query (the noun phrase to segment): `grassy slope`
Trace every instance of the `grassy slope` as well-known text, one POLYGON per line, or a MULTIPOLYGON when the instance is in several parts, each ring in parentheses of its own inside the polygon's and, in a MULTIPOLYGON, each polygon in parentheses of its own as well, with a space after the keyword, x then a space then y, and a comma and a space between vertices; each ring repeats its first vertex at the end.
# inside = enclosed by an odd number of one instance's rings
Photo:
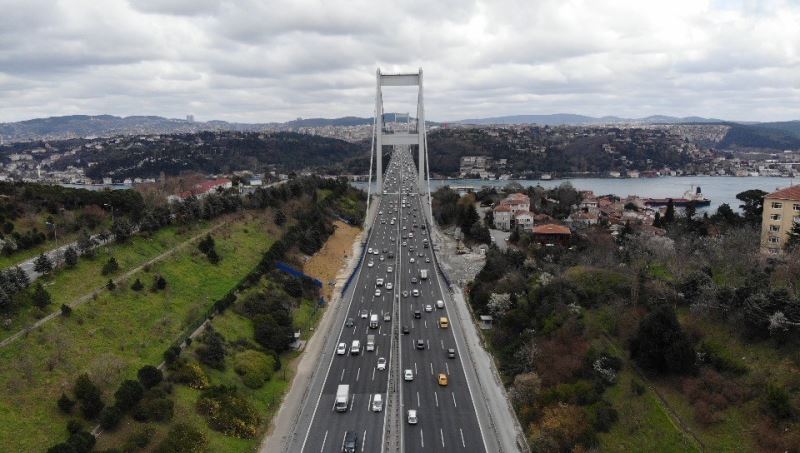
MULTIPOLYGON (((64 303, 69 303, 80 297, 105 284, 110 277, 114 277, 140 265, 211 227, 212 225, 203 221, 191 228, 185 228, 172 226, 162 229, 150 237, 136 236, 124 244, 109 244, 98 249, 96 259, 81 259, 74 269, 61 268, 53 275, 44 279, 44 283, 53 298, 53 304, 48 312, 56 310, 64 303), (101 275, 101 269, 111 255, 119 262, 120 270, 113 275, 107 276, 101 275)), ((11 327, 0 332, 0 340, 11 335, 35 320, 36 310, 29 306, 22 309, 12 320, 11 327)))
MULTIPOLYGON (((133 377, 141 365, 158 363, 165 348, 202 314, 212 301, 225 293, 256 264, 272 241, 267 238, 263 219, 252 218, 224 228, 215 235, 218 251, 223 258, 219 266, 213 266, 192 246, 154 266, 149 273, 140 272, 143 281, 149 284, 154 273, 162 273, 168 282, 168 290, 155 294, 145 291, 137 293, 125 287, 114 293, 103 293, 98 299, 76 309, 71 318, 54 321, 0 352, 0 361, 10 365, 0 372, 0 445, 15 445, 19 451, 39 451, 65 437, 65 417, 58 412, 55 403, 63 388, 70 388, 76 375, 88 369, 108 380, 101 385, 107 403, 121 379, 133 377), (58 363, 53 371, 47 371, 48 360, 58 363)), ((127 254, 114 253, 120 261, 141 260, 140 249, 133 247, 127 254)), ((77 276, 84 272, 74 271, 77 276)))

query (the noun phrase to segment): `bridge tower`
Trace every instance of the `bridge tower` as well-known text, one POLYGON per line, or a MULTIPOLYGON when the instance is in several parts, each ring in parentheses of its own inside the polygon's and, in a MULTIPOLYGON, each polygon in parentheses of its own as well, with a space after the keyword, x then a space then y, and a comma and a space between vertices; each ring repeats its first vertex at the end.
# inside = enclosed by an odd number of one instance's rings
POLYGON ((376 71, 376 93, 375 116, 373 127, 373 136, 370 167, 370 174, 372 170, 373 151, 376 164, 376 185, 379 196, 383 191, 383 146, 407 146, 416 145, 418 151, 417 162, 417 192, 421 195, 427 195, 430 214, 430 194, 428 153, 424 106, 423 85, 423 71, 421 67, 416 73, 382 73, 379 67, 376 71), (386 127, 383 107, 382 88, 394 86, 418 86, 416 119, 409 118, 409 125, 406 131, 392 131, 386 127))

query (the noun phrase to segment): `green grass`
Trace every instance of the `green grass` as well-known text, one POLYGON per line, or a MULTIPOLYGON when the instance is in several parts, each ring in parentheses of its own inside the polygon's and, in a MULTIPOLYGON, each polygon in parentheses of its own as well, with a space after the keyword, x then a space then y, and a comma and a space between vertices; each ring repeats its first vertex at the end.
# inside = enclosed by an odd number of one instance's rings
POLYGON ((637 396, 631 390, 631 381, 634 377, 633 372, 626 368, 621 371, 618 376, 618 383, 607 390, 604 395, 617 411, 619 415, 619 419, 608 433, 599 433, 600 451, 607 452, 682 452, 701 451, 691 438, 683 433, 680 427, 676 426, 661 405, 660 401, 650 388, 641 395, 637 396))
MULTIPOLYGON (((52 275, 41 280, 52 296, 54 302, 47 312, 55 311, 63 304, 67 304, 105 284, 109 278, 121 275, 211 227, 211 225, 204 222, 190 229, 172 226, 160 230, 150 237, 136 236, 126 243, 122 244, 113 243, 97 249, 97 256, 92 259, 82 257, 74 268, 60 268, 52 275), (102 268, 110 256, 115 257, 121 268, 115 273, 106 277, 101 274, 102 268)), ((43 313, 27 305, 10 318, 12 322, 8 328, 0 332, 0 339, 8 337, 33 322, 43 313)))
MULTIPOLYGON (((70 389, 77 375, 87 370, 104 381, 99 382, 107 402, 120 380, 134 376, 137 369, 143 365, 159 363, 164 350, 201 316, 212 302, 226 292, 251 270, 271 243, 264 233, 263 220, 256 217, 224 228, 214 235, 222 261, 215 267, 193 247, 188 247, 154 266, 149 273, 141 272, 137 274, 148 287, 155 273, 164 275, 168 283, 167 290, 154 294, 146 290, 138 293, 128 289, 129 282, 113 293, 104 292, 97 299, 77 308, 70 319, 59 318, 0 351, 0 360, 6 365, 0 373, 0 445, 14 445, 17 451, 42 451, 65 437, 65 423, 69 419, 59 413, 54 403, 64 389, 70 389), (55 364, 50 372, 48 364, 55 364)), ((141 244, 131 246, 123 253, 115 253, 116 258, 128 266, 133 262, 142 259, 142 250, 152 250, 141 244)), ((75 270, 74 275, 80 275, 83 271, 75 270)))

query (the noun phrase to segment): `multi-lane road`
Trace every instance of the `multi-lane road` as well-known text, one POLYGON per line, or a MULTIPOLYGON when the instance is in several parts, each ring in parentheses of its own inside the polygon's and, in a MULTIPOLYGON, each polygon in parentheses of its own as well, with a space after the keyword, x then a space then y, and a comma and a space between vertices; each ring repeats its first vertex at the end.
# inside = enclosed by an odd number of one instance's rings
POLYGON ((341 322, 334 348, 319 365, 328 369, 318 395, 310 395, 308 406, 313 405, 313 415, 308 427, 301 427, 297 443, 303 452, 341 452, 347 432, 357 437, 357 452, 377 452, 386 451, 387 433, 400 436, 400 449, 409 452, 485 452, 486 448, 459 350, 448 308, 450 300, 443 288, 437 268, 423 204, 418 196, 416 170, 408 148, 396 147, 387 169, 384 186, 366 245, 367 250, 345 302, 346 316, 337 317, 341 322), (390 399, 397 402, 402 419, 399 429, 387 429, 387 403, 390 399), (348 411, 338 412, 333 409, 339 385, 349 385, 348 411), (374 411, 372 405, 376 394, 385 402, 382 412, 374 411), (369 335, 374 335, 375 351, 364 351, 369 335), (408 423, 409 409, 417 412, 417 424, 408 423), (357 354, 352 353, 353 340, 360 341, 361 351, 357 354), (373 314, 378 316, 378 326, 370 329, 370 320, 373 314), (386 361, 386 369, 378 369, 379 358, 386 361), (390 378, 393 374, 399 385, 390 386, 390 378), (390 387, 400 395, 389 395, 390 387))

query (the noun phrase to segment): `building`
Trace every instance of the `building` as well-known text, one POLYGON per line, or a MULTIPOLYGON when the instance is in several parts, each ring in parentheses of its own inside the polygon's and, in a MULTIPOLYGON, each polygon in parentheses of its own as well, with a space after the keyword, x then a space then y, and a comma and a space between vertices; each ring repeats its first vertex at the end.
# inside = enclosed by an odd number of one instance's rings
POLYGON ((527 195, 520 193, 514 193, 499 202, 493 211, 494 227, 504 231, 509 231, 512 227, 512 220, 516 220, 519 216, 523 228, 529 231, 533 224, 533 217, 530 213, 530 199, 527 195))
POLYGON ((216 191, 219 189, 227 189, 232 187, 232 180, 225 178, 217 178, 219 179, 208 180, 198 183, 190 190, 182 192, 178 196, 174 195, 171 195, 167 198, 169 202, 173 202, 183 200, 193 196, 201 198, 208 194, 216 191))
POLYGON ((510 230, 511 226, 511 222, 513 215, 510 206, 500 205, 495 207, 493 211, 493 222, 495 228, 501 230, 506 231, 510 230))
POLYGON ((529 211, 521 211, 514 214, 514 223, 515 227, 524 231, 529 232, 533 230, 534 222, 533 213, 529 211))
POLYGON ((560 245, 564 246, 568 245, 571 237, 571 230, 567 227, 555 224, 536 225, 532 232, 534 241, 544 245, 560 245))
POLYGON ((761 247, 762 253, 773 254, 780 254, 783 250, 788 239, 788 235, 795 223, 800 222, 800 184, 780 190, 767 195, 764 199, 762 219, 761 247))

